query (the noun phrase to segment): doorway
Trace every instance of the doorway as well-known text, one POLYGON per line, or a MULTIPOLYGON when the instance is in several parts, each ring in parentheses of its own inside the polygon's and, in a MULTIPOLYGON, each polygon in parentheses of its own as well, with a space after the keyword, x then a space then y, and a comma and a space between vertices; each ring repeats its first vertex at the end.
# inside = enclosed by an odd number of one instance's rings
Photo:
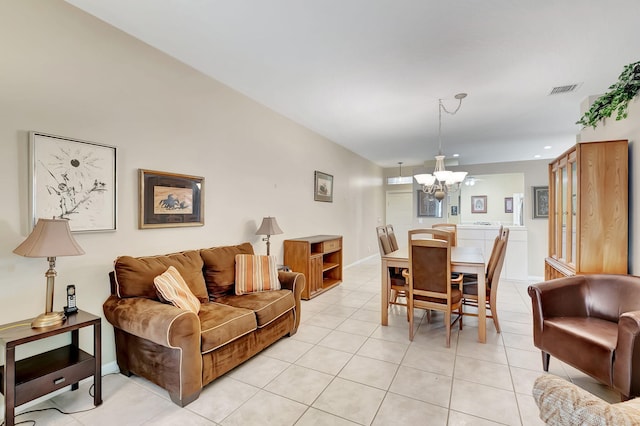
POLYGON ((411 191, 387 191, 386 196, 386 211, 385 215, 387 224, 393 225, 399 247, 406 247, 408 244, 408 232, 413 226, 413 195, 411 191))

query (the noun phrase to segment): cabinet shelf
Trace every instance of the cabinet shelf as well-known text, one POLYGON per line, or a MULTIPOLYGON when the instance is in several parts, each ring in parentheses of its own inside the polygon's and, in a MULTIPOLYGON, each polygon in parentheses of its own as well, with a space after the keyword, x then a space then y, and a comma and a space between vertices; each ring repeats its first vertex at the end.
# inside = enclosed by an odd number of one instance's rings
POLYGON ((331 269, 339 267, 341 265, 338 263, 323 263, 323 272, 325 272, 331 270, 331 269))
POLYGON ((284 261, 293 271, 303 273, 306 279, 306 285, 302 293, 302 298, 308 300, 341 283, 342 279, 342 236, 336 235, 318 235, 316 236, 293 239, 284 241, 284 261))

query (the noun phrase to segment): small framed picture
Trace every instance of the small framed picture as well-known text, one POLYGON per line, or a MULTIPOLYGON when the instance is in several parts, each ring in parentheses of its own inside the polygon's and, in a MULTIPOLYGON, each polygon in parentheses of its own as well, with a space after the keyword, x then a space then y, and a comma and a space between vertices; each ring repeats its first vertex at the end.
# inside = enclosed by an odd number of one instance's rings
POLYGON ((333 202, 333 176, 319 171, 315 171, 314 176, 314 201, 333 202))
POLYGON ((505 197, 504 202, 504 209, 505 213, 513 213, 513 197, 505 197))
POLYGON ((486 194, 481 196, 471 196, 471 213, 487 213, 487 198, 486 194))
POLYGON ((139 170, 139 229, 154 228, 204 226, 204 181, 203 177, 140 169, 139 170))
POLYGON ((453 216, 457 216, 458 214, 458 206, 456 205, 452 206, 451 207, 451 215, 453 216))
POLYGON ((39 218, 68 219, 71 232, 116 231, 116 202, 117 198, 116 171, 116 148, 112 146, 37 132, 29 132, 30 172, 30 230, 34 227, 39 218))
POLYGON ((533 188, 533 203, 534 207, 533 218, 548 218, 549 214, 549 190, 548 186, 538 186, 533 188))

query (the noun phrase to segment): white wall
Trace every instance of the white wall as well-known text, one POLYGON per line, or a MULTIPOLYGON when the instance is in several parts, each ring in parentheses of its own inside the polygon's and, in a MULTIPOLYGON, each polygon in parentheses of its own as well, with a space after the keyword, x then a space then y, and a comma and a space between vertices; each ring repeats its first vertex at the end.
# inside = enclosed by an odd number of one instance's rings
MULTIPOLYGON (((640 152, 635 145, 640 138, 640 100, 637 95, 629 106, 627 119, 615 121, 615 116, 602 122, 594 129, 590 127, 582 130, 579 135, 579 141, 587 142, 625 139, 629 141, 629 238, 630 250, 629 255, 630 273, 636 275, 640 274, 640 237, 640 225, 634 214, 638 209, 638 204, 640 200, 640 185, 633 184, 640 179, 640 172, 635 164, 640 164, 640 152)), ((588 109, 588 103, 582 103, 582 113, 588 109)), ((590 100, 595 100, 598 96, 593 96, 590 100)))
MULTIPOLYGON (((265 253, 265 245, 255 233, 263 216, 276 216, 284 234, 272 237, 272 253, 283 259, 282 240, 316 234, 343 234, 345 265, 378 252, 374 231, 377 218, 385 216, 381 168, 177 61, 59 0, 7 0, 0 2, 0 141, 2 148, 0 171, 5 203, 0 220, 0 323, 18 321, 44 312, 46 260, 22 258, 11 252, 28 236, 28 131, 32 130, 117 146, 118 150, 118 224, 116 232, 76 234, 76 239, 87 253, 80 257, 59 257, 57 264, 58 274, 54 308, 60 311, 64 304, 66 284, 76 284, 79 308, 101 315, 103 302, 109 294, 108 274, 117 255, 148 255, 251 241, 258 253, 265 253), (137 170, 141 168, 201 176, 205 177, 205 225, 203 227, 137 230, 138 210, 137 170), (313 202, 314 169, 334 175, 334 203, 313 202)), ((103 362, 115 360, 112 329, 105 321, 103 325, 103 362)), ((89 346, 89 332, 82 336, 82 346, 89 346)))
POLYGON ((474 175, 477 179, 475 185, 472 186, 462 185, 460 189, 461 204, 459 207, 459 213, 460 223, 472 223, 480 221, 497 222, 507 225, 513 224, 513 213, 505 213, 505 197, 513 197, 514 193, 524 193, 524 175, 521 173, 505 173, 503 174, 474 175), (472 213, 471 208, 471 196, 487 196, 486 213, 472 213))

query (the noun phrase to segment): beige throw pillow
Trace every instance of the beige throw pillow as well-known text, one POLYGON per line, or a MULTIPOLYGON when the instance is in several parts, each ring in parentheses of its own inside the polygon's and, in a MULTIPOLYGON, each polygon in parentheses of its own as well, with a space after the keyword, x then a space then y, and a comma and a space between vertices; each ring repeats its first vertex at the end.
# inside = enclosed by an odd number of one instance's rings
POLYGON ((256 292, 274 290, 280 290, 281 286, 278 277, 278 273, 276 263, 276 258, 272 256, 255 255, 237 254, 235 259, 236 263, 235 290, 236 295, 239 295, 256 292))
POLYGON ((189 287, 175 267, 170 266, 164 273, 155 277, 154 282, 156 289, 161 300, 171 303, 177 307, 185 310, 189 310, 197 314, 200 310, 201 304, 191 291, 189 287))

